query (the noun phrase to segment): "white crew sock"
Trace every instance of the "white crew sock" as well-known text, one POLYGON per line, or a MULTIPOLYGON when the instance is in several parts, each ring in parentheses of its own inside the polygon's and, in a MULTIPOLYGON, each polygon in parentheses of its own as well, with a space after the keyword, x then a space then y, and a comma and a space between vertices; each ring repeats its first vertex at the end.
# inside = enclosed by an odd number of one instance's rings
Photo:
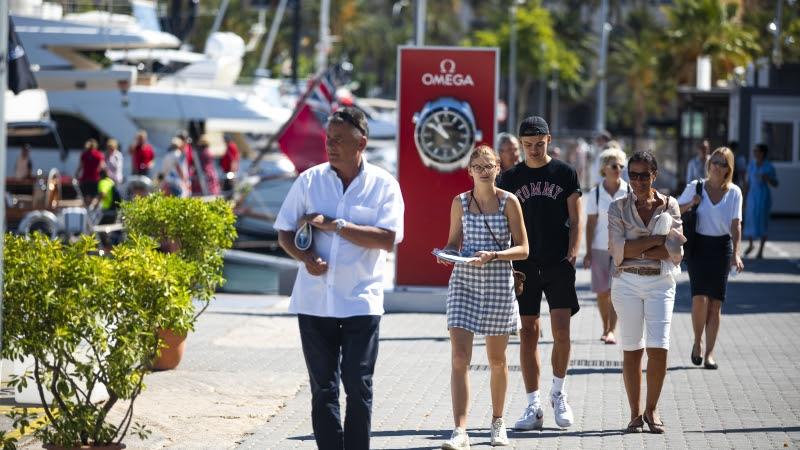
POLYGON ((527 393, 528 404, 531 405, 538 403, 541 403, 539 390, 538 390, 531 392, 527 393))
POLYGON ((555 377, 553 379, 553 385, 551 393, 554 394, 560 393, 564 391, 565 378, 561 378, 555 377))

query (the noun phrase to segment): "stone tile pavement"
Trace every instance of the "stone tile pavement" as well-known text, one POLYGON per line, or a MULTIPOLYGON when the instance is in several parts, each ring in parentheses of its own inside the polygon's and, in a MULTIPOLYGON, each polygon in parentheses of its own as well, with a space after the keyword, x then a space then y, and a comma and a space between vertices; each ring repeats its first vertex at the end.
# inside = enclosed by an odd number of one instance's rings
MULTIPOLYGON (((598 339, 601 333, 599 315, 587 287, 588 273, 578 275, 582 310, 574 317, 572 356, 567 382, 570 402, 576 414, 576 424, 566 431, 555 428, 550 407, 545 407, 545 429, 541 432, 511 433, 512 448, 639 448, 645 446, 676 448, 797 448, 800 444, 800 294, 800 270, 795 261, 784 258, 745 262, 752 271, 732 278, 716 352, 720 370, 710 371, 693 366, 689 361, 692 339, 688 278, 681 277, 671 336, 667 375, 660 402, 660 411, 668 432, 664 435, 622 435, 629 414, 621 375, 619 346, 605 345, 598 339)), ((449 343, 444 315, 431 314, 386 314, 382 323, 380 352, 376 372, 372 447, 384 449, 414 449, 437 448, 452 429, 449 387, 449 343)), ((239 449, 315 448, 310 423, 310 396, 306 384, 270 421, 243 441, 239 449)), ((468 426, 474 448, 489 447, 489 425, 491 418, 487 364, 482 341, 476 338, 471 377, 472 394, 468 426)), ((505 418, 512 424, 526 404, 519 366, 519 342, 513 337, 507 354, 511 371, 505 418)), ((541 345, 544 364, 542 376, 543 394, 548 394, 552 377, 549 360, 552 344, 547 314, 543 315, 544 335, 541 345)))
MULTIPOLYGON (((669 368, 659 408, 667 429, 666 435, 622 435, 620 429, 627 423, 628 413, 620 365, 620 347, 601 344, 599 315, 588 291, 588 270, 578 270, 578 285, 582 308, 572 324, 573 344, 567 387, 577 423, 567 431, 555 428, 550 407, 545 407, 545 428, 542 432, 511 433, 512 448, 765 448, 800 448, 800 220, 774 223, 776 240, 769 243, 764 261, 746 260, 747 271, 731 280, 717 348, 718 372, 693 367, 689 360, 692 340, 688 280, 682 276, 673 321, 669 368)), ((286 313, 286 297, 220 295, 189 337, 185 358, 177 370, 151 374, 146 380, 148 388, 136 403, 135 417, 154 432, 148 441, 126 440, 128 450, 183 449, 315 449, 310 422, 310 397, 295 317, 286 313)), ((378 449, 414 449, 437 448, 452 429, 449 387, 449 345, 444 314, 387 314, 382 322, 380 355, 376 371, 372 447, 378 449)), ((472 396, 468 424, 474 448, 488 448, 490 415, 487 362, 482 341, 476 338, 471 377, 472 396)), ((513 337, 507 354, 511 371, 505 418, 513 423, 526 405, 519 366, 519 343, 513 337)), ((542 347, 543 367, 542 380, 543 394, 548 395, 551 377, 549 359, 552 346, 548 317, 544 314, 542 347)), ((22 448, 41 448, 39 444, 28 439, 22 448)))

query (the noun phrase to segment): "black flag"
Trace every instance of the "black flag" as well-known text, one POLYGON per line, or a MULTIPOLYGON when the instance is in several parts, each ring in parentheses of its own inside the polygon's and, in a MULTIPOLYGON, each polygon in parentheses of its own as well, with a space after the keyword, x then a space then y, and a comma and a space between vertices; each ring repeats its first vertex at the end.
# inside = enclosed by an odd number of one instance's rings
POLYGON ((12 90, 15 94, 27 89, 34 89, 38 87, 35 79, 31 71, 28 59, 16 33, 13 22, 9 16, 8 58, 8 89, 12 90))

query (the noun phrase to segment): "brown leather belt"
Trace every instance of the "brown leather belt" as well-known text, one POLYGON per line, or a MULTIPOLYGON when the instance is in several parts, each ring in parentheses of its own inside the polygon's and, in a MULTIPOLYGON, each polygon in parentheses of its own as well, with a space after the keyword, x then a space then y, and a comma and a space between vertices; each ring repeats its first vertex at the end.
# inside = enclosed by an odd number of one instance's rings
POLYGON ((630 273, 642 276, 656 276, 661 275, 661 269, 658 267, 624 267, 620 269, 623 273, 624 272, 630 273))

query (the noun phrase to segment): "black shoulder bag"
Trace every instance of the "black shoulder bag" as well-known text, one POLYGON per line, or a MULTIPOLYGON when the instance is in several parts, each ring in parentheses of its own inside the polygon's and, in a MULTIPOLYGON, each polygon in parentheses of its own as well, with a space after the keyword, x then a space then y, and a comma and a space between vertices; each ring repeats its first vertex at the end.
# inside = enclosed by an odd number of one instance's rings
MULTIPOLYGON (((517 297, 521 296, 524 290, 524 283, 526 279, 525 273, 514 269, 512 261, 508 261, 512 269, 514 280, 514 290, 517 297)), ((485 225, 499 249, 503 251, 503 248, 494 234, 485 217, 478 202, 476 200, 476 206, 480 212, 485 225)), ((472 190, 470 193, 470 199, 467 210, 474 197, 472 190)), ((499 198, 498 200, 498 206, 500 206, 499 198)))
MULTIPOLYGON (((699 203, 683 213, 681 217, 683 228, 683 233, 687 241, 683 244, 684 252, 684 257, 687 258, 691 257, 694 243, 696 240, 697 212, 699 205, 699 203)), ((702 196, 703 182, 699 181, 696 186, 696 195, 700 196, 702 201, 702 196)))

